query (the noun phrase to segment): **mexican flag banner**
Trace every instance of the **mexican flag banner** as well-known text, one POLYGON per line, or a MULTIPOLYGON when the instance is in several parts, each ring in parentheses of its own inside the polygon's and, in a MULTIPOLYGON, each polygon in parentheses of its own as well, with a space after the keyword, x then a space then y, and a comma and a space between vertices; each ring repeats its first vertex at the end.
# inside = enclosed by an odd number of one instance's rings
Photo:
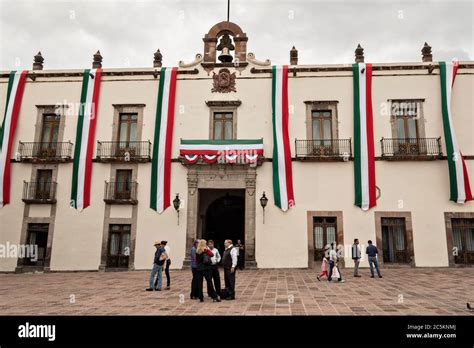
POLYGON ((465 162, 459 147, 454 129, 451 108, 452 87, 453 87, 458 67, 457 61, 451 63, 439 62, 441 89, 441 97, 442 117, 446 146, 450 183, 450 200, 462 204, 472 199, 468 174, 465 162))
POLYGON ((18 120, 25 84, 27 73, 27 71, 11 71, 9 77, 7 89, 7 94, 4 115, 0 130, 0 208, 10 203, 10 161, 12 144, 18 120))
POLYGON ((376 202, 375 167, 374 156, 374 143, 373 124, 372 101, 371 91, 372 79, 372 64, 358 63, 360 64, 353 64, 354 115, 354 167, 355 189, 355 205, 366 211, 375 206, 376 202))
POLYGON ((71 196, 71 206, 81 211, 90 205, 91 172, 92 170, 92 153, 94 145, 94 138, 96 122, 102 69, 86 69, 83 73, 83 77, 78 118, 76 134, 73 167, 73 172, 71 196))
POLYGON ((292 167, 291 154, 289 142, 288 121, 288 66, 272 66, 272 112, 273 134, 273 156, 272 160, 273 172, 273 187, 275 203, 281 210, 285 211, 294 206, 294 197, 292 179, 292 167))
POLYGON ((160 213, 170 206, 170 186, 171 164, 171 153, 173 129, 177 68, 161 68, 160 75, 155 123, 155 129, 153 147, 151 182, 150 208, 160 213))

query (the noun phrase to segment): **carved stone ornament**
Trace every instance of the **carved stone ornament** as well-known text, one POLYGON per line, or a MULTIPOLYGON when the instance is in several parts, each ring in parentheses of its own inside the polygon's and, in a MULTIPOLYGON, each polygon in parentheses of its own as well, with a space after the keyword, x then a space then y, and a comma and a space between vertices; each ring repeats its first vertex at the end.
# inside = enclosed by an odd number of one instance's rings
POLYGON ((211 90, 211 92, 225 93, 236 92, 235 83, 236 73, 231 73, 228 69, 224 68, 220 69, 218 74, 214 73, 213 78, 213 87, 211 90))

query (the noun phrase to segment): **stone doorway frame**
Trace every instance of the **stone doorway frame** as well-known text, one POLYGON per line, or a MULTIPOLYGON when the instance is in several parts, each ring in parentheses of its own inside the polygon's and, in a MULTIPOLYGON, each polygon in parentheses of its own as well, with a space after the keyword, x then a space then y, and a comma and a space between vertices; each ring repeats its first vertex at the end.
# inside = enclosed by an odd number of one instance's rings
POLYGON ((245 257, 245 268, 257 268, 255 256, 255 231, 256 199, 255 195, 256 187, 256 167, 252 167, 243 165, 209 164, 194 164, 185 166, 188 168, 187 179, 188 186, 187 199, 187 207, 186 246, 186 254, 183 266, 190 266, 190 256, 189 251, 192 247, 193 242, 197 236, 199 216, 198 217, 199 189, 245 189, 245 244, 246 248, 245 257))

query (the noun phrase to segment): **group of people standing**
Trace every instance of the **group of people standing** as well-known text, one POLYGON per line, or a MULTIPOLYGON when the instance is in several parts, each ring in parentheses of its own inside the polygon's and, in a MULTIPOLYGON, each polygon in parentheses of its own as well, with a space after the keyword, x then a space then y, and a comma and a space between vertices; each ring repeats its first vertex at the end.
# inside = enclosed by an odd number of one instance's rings
POLYGON ((207 241, 203 239, 194 241, 191 251, 191 262, 192 278, 190 299, 199 299, 201 303, 204 301, 203 288, 203 280, 206 279, 208 296, 212 298, 214 302, 220 302, 222 297, 227 300, 235 300, 235 290, 236 272, 238 264, 239 254, 239 247, 233 245, 232 240, 227 239, 224 243, 225 248, 222 257, 212 240, 207 241), (220 274, 218 266, 219 262, 223 264, 224 274, 225 289, 221 290, 221 285, 220 274))
MULTIPOLYGON (((344 282, 339 267, 340 260, 335 248, 335 243, 331 243, 329 247, 325 249, 325 252, 322 260, 321 271, 317 276, 318 281, 320 281, 322 277, 326 277, 329 282, 336 278, 338 282, 344 282)), ((373 245, 372 240, 368 240, 368 245, 366 249, 366 255, 367 253, 371 274, 371 278, 374 278, 374 267, 379 278, 382 278, 379 267, 377 246, 373 245)), ((352 246, 352 258, 354 262, 354 277, 362 277, 359 273, 359 267, 361 256, 361 252, 358 239, 354 239, 354 243, 352 246)))

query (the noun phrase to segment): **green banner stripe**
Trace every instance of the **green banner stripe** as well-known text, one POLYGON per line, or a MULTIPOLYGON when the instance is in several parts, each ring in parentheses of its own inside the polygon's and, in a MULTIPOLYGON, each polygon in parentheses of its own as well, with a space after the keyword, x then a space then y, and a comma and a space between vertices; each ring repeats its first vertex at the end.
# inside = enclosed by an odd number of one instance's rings
POLYGON ((263 139, 240 139, 238 140, 181 140, 181 145, 255 145, 259 145, 263 144, 263 139))
POLYGON ((163 97, 164 84, 165 82, 166 68, 162 67, 160 71, 160 77, 158 94, 157 101, 157 107, 155 121, 155 127, 153 147, 152 170, 151 180, 150 203, 150 207, 155 210, 157 210, 157 180, 159 148, 160 135, 161 121, 162 117, 167 117, 167 115, 162 115, 163 97))
POLYGON ((6 101, 5 106, 4 116, 0 130, 0 150, 2 149, 4 133, 5 129, 4 130, 6 119, 7 111, 9 103, 11 96, 11 92, 15 77, 16 71, 11 71, 9 75, 9 76, 6 101))
POLYGON ((355 205, 361 207, 362 205, 362 199, 361 176, 361 147, 360 124, 360 102, 359 79, 359 68, 358 64, 353 64, 353 80, 354 102, 354 169, 355 193, 355 205))
POLYGON ((82 143, 83 141, 87 141, 87 139, 82 140, 84 117, 85 109, 86 105, 87 91, 90 75, 90 69, 86 69, 83 73, 83 78, 81 91, 80 104, 78 116, 76 135, 76 139, 74 152, 73 169, 72 187, 71 194, 71 200, 74 204, 74 208, 77 208, 77 199, 78 179, 80 160, 80 155, 82 143))
MULTIPOLYGON (((277 89, 276 82, 276 66, 272 66, 272 114, 273 136, 273 154, 272 156, 273 186, 275 205, 281 209, 281 199, 279 179, 279 172, 278 153, 278 149, 276 131, 276 87, 277 89)), ((281 86, 278 87, 281 88, 281 86)))

